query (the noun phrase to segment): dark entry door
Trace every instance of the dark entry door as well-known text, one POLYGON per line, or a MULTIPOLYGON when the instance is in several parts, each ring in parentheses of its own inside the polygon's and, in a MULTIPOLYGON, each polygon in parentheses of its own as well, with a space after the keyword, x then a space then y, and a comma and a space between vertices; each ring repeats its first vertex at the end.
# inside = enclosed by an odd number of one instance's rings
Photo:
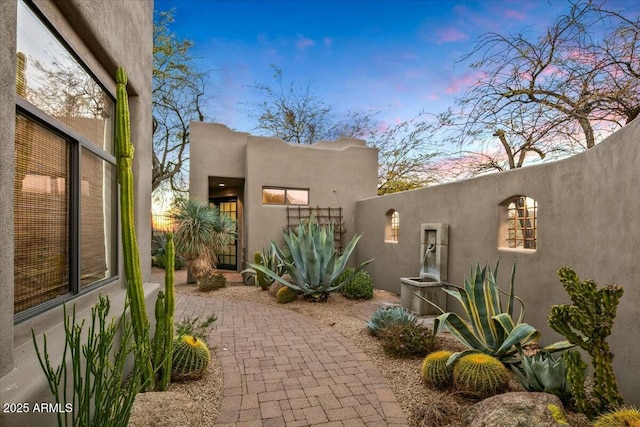
MULTIPOLYGON (((222 198, 212 198, 209 202, 218 208, 220 212, 229 215, 236 223, 236 236, 237 236, 238 216, 238 204, 237 197, 226 197, 222 198)), ((218 269, 237 270, 237 237, 236 237, 221 254, 218 254, 218 269)))

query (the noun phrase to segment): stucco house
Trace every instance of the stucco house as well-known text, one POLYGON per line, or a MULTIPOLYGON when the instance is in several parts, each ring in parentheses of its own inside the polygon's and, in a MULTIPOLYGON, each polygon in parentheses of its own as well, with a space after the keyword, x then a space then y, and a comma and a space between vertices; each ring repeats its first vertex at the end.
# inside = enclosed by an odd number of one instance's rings
MULTIPOLYGON (((402 278, 418 276, 430 239, 441 246, 441 259, 446 260, 446 282, 462 285, 473 264, 501 261, 500 285, 504 286, 514 259, 517 265, 516 293, 525 303, 526 321, 541 331, 543 345, 563 339, 546 325, 551 305, 570 302, 556 275, 557 269, 564 265, 572 266, 582 279, 592 278, 601 285, 617 283, 625 288, 610 343, 615 356, 614 365, 623 394, 630 404, 640 403, 640 364, 628 340, 636 334, 640 319, 640 266, 638 262, 639 210, 640 121, 636 119, 587 152, 562 160, 462 181, 382 196, 376 196, 376 151, 357 140, 341 140, 306 146, 291 145, 279 140, 232 131, 219 124, 192 123, 190 196, 220 204, 232 199, 236 204, 239 224, 238 245, 232 251, 237 260, 230 268, 240 270, 247 258, 267 244, 269 239, 280 240, 280 231, 290 223, 298 208, 321 206, 342 207, 349 239, 355 232, 364 234, 355 251, 356 264, 375 257, 367 268, 376 286, 400 294, 402 278), (445 239, 426 234, 435 230, 449 230, 445 239)), ((460 311, 450 296, 447 301, 449 311, 460 311)))
POLYGON ((268 246, 269 240, 281 241, 281 230, 312 214, 322 221, 332 221, 342 232, 339 237, 345 245, 356 232, 355 215, 356 201, 375 196, 377 192, 377 149, 367 147, 363 140, 341 138, 336 141, 323 141, 310 145, 289 144, 279 139, 255 136, 246 133, 233 131, 221 124, 192 122, 190 129, 190 197, 213 203, 237 220, 237 239, 220 258, 220 267, 240 271, 247 267, 245 262, 253 262, 253 253, 268 246))
MULTIPOLYGON (((99 294, 110 295, 113 315, 121 313, 126 296, 119 242, 118 204, 114 144, 115 71, 122 65, 128 72, 132 139, 136 148, 134 162, 137 231, 144 281, 148 281, 150 274, 151 149, 151 92, 153 1, 117 2, 81 0, 3 0, 0 4, 0 177, 0 258, 4 260, 0 273, 0 400, 3 404, 51 401, 49 389, 35 353, 31 335, 32 328, 39 340, 46 331, 52 363, 59 363, 64 342, 62 304, 75 305, 78 320, 87 317, 99 294)), ((55 425, 55 414, 17 413, 9 406, 0 415, 0 426, 55 425)), ((144 286, 148 305, 154 300, 159 286, 150 284, 144 286)))

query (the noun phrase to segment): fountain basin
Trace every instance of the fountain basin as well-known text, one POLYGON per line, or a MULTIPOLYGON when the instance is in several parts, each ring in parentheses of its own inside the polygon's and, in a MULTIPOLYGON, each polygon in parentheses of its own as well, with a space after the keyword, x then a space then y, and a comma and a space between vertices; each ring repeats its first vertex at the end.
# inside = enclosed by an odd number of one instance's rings
POLYGON ((410 278, 401 278, 401 306, 418 316, 426 316, 441 315, 440 311, 414 294, 415 293, 427 299, 446 311, 447 294, 442 290, 446 286, 445 282, 438 281, 434 278, 428 277, 414 277, 410 278))

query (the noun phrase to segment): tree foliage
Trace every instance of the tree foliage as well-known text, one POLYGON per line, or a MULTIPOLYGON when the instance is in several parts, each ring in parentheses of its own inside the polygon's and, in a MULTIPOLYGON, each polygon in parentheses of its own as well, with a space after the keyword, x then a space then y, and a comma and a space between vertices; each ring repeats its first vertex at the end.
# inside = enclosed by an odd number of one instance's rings
POLYGON ((154 21, 153 76, 153 90, 152 94, 153 112, 153 154, 152 187, 154 191, 163 185, 173 191, 186 191, 186 186, 184 173, 189 160, 188 149, 190 137, 189 125, 191 121, 205 121, 204 107, 206 103, 205 88, 209 75, 208 71, 199 71, 195 64, 196 59, 192 52, 193 44, 191 40, 178 38, 169 28, 174 19, 174 10, 157 13, 154 21))
POLYGON ((441 116, 434 120, 426 120, 422 113, 413 119, 394 124, 380 123, 378 111, 350 112, 336 118, 333 106, 326 103, 313 92, 311 84, 304 86, 298 86, 291 82, 287 84, 283 81, 283 73, 281 69, 273 65, 275 85, 256 84, 252 87, 263 97, 263 101, 249 107, 248 113, 256 120, 255 130, 267 135, 276 137, 290 143, 310 144, 323 140, 334 140, 341 137, 366 139, 367 145, 379 149, 378 194, 385 194, 422 187, 433 181, 430 161, 435 155, 434 135, 442 126, 441 116))
POLYGON ((568 14, 561 16, 540 35, 524 32, 513 34, 486 33, 479 40, 475 47, 464 59, 472 61, 470 65, 478 75, 477 81, 470 86, 458 102, 460 109, 457 139, 475 155, 478 171, 521 167, 528 156, 543 158, 594 147, 599 138, 635 118, 640 111, 640 61, 638 55, 640 35, 640 16, 627 17, 621 12, 606 10, 604 6, 593 1, 572 2, 568 14), (484 146, 482 141, 492 141, 491 147, 484 146))
POLYGON ((332 131, 329 116, 332 108, 327 105, 312 92, 310 84, 298 87, 292 82, 286 85, 283 81, 283 72, 278 66, 271 65, 274 72, 273 77, 276 84, 273 86, 257 83, 252 87, 265 99, 257 105, 250 107, 249 114, 256 119, 257 125, 254 129, 288 142, 299 144, 311 144, 327 137, 332 131))

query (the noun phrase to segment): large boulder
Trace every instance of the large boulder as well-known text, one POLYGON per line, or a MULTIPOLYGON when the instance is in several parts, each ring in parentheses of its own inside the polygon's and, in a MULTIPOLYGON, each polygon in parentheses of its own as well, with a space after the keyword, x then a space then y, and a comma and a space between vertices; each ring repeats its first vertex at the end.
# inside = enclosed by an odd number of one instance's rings
POLYGON ((566 421, 563 406, 558 396, 546 393, 522 392, 512 392, 497 395, 478 402, 467 410, 465 417, 465 426, 470 427, 565 427, 569 424, 566 421))
POLYGON ((191 424, 187 415, 189 411, 193 410, 195 404, 191 398, 185 394, 174 392, 145 392, 136 395, 129 423, 129 427, 153 427, 158 426, 189 427, 191 424))

